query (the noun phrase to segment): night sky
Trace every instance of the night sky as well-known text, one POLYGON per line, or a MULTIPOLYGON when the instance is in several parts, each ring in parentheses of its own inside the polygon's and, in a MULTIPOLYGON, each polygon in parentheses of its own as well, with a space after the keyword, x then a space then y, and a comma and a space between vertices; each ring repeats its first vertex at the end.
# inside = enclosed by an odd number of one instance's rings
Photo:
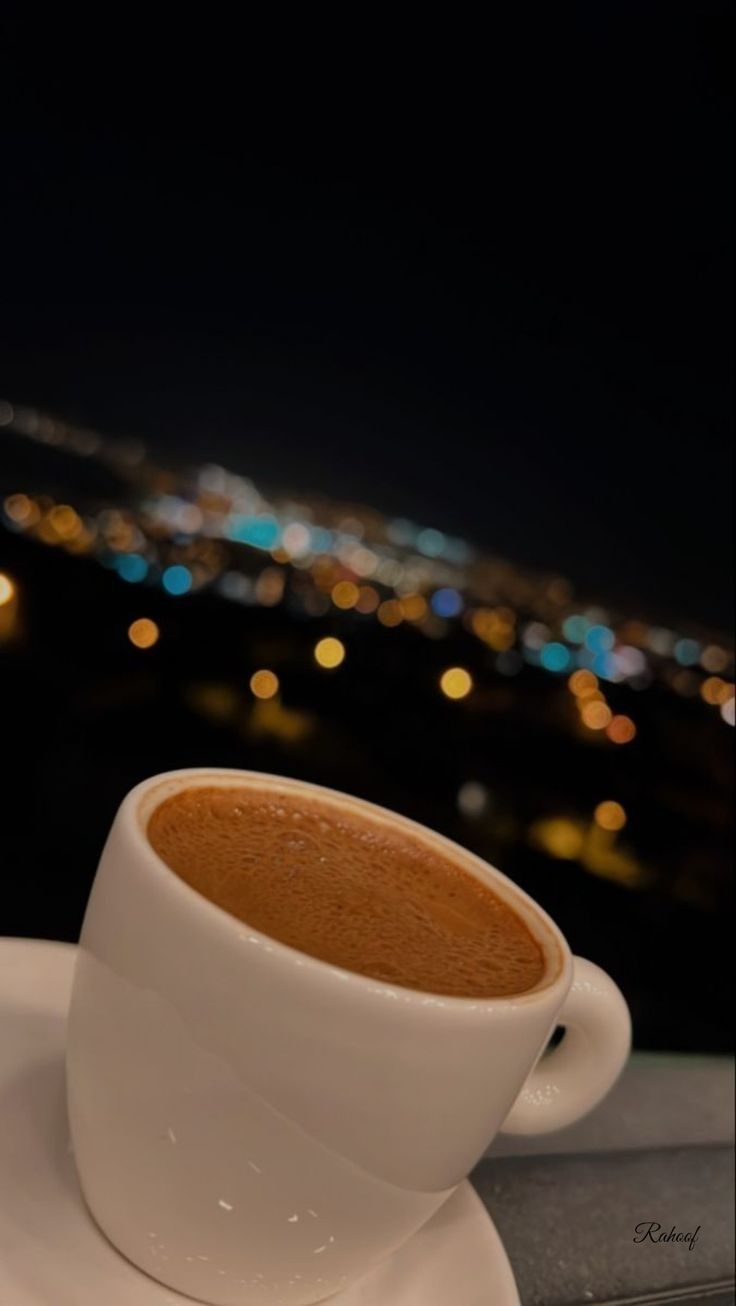
POLYGON ((85 33, 89 49, 59 50, 54 33, 10 22, 0 58, 3 202, 0 394, 112 432, 140 433, 166 458, 219 459, 267 484, 354 498, 463 535, 516 560, 569 574, 586 597, 618 599, 630 612, 730 625, 731 235, 731 6, 604 5, 543 31, 536 26, 508 44, 463 33, 433 49, 376 32, 381 55, 335 31, 339 54, 328 69, 255 35, 236 45, 223 34, 85 33))

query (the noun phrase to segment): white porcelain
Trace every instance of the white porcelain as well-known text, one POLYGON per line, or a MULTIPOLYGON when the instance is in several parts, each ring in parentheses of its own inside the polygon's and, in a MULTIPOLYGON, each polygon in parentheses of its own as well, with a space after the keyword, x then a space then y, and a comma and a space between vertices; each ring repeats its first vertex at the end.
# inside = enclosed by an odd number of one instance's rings
MULTIPOLYGON (((83 1202, 70 1147, 65 1098, 64 1067, 66 1020, 77 948, 43 941, 0 938, 0 1302, 4 1306, 185 1306, 191 1300, 149 1278, 120 1255, 98 1229, 83 1202)), ((468 1183, 463 1183, 437 1214, 397 1253, 357 1285, 332 1299, 331 1306, 496 1306, 520 1306, 512 1273, 497 1233, 485 1209, 468 1183)), ((152 1258, 166 1253, 153 1239, 149 1251, 152 1258)), ((264 1296, 262 1300, 276 1306, 277 1298, 264 1296)))
POLYGON ((122 803, 105 847, 85 916, 69 1020, 67 1061, 70 1123, 84 1197, 103 1231, 128 1258, 175 1289, 217 1306, 308 1306, 346 1288, 407 1242, 454 1192, 500 1128, 529 1133, 567 1125, 601 1099, 623 1068, 631 1042, 628 1009, 616 986, 596 966, 574 959, 554 923, 505 877, 456 845, 396 815, 344 795, 277 777, 218 769, 174 772, 140 784, 122 803), (144 834, 154 806, 181 787, 234 783, 314 796, 390 824, 447 851, 471 873, 488 881, 528 922, 548 958, 542 986, 519 997, 479 1001, 426 994, 371 980, 310 958, 245 926, 184 884, 155 855, 144 834), (559 1047, 533 1069, 558 1020, 571 1031, 559 1047))

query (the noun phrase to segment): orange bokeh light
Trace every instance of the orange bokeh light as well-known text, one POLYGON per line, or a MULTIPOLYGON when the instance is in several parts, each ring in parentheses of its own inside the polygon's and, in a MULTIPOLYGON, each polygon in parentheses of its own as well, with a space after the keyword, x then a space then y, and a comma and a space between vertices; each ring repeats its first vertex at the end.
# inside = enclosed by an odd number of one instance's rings
POLYGON ((128 637, 134 646, 141 649, 148 649, 156 644, 160 636, 159 628, 155 622, 147 618, 140 618, 133 622, 128 629, 128 637))
POLYGON ((636 725, 631 718, 625 715, 614 715, 607 728, 607 734, 609 739, 613 742, 621 745, 630 742, 636 737, 637 731, 636 725))
POLYGON ((572 673, 568 680, 568 686, 571 691, 577 698, 584 699, 591 697, 598 690, 599 682, 597 677, 592 671, 585 669, 579 669, 572 673))
POLYGON ((612 712, 606 703, 596 700, 584 702, 581 712, 581 718, 586 727, 592 730, 605 730, 612 721, 612 712))

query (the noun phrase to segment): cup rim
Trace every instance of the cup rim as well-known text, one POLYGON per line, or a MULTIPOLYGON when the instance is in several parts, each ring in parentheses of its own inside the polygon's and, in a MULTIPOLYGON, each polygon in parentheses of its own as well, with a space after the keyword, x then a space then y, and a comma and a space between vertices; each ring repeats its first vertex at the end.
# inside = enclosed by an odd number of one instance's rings
POLYGON ((335 975, 366 993, 381 993, 409 1004, 442 1006, 462 1012, 481 1009, 513 1009, 547 1001, 560 989, 562 1000, 572 981, 572 953, 559 927, 533 898, 494 866, 461 845, 415 820, 365 799, 309 781, 271 773, 235 768, 199 766, 158 773, 138 783, 124 798, 118 816, 130 824, 134 838, 157 871, 169 884, 212 918, 219 919, 220 927, 235 931, 240 937, 243 927, 273 958, 298 963, 308 971, 324 976, 335 975), (211 786, 224 787, 239 786, 276 792, 304 792, 332 805, 352 807, 376 822, 396 826, 423 842, 438 847, 474 876, 492 884, 493 889, 521 917, 542 949, 546 964, 543 978, 535 987, 522 993, 484 997, 452 995, 412 988, 347 969, 282 942, 239 919, 181 879, 157 853, 147 836, 147 821, 162 801, 185 788, 211 786))

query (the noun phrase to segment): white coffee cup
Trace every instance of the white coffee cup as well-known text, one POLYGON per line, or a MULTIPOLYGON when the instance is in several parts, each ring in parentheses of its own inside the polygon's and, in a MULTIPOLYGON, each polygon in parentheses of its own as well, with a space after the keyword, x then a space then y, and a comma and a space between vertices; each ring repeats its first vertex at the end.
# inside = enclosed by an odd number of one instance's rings
POLYGON ((321 787, 251 772, 204 768, 167 773, 139 784, 122 803, 106 843, 83 924, 68 1027, 68 1095, 73 1148, 85 1198, 101 1229, 125 1256, 164 1284, 216 1306, 303 1306, 323 1300, 353 1282, 407 1240, 441 1205, 478 1160, 497 1131, 537 1133, 568 1125, 598 1103, 618 1077, 630 1048, 630 1018, 624 999, 610 978, 595 965, 572 956, 562 935, 542 909, 500 873, 452 842, 396 814, 321 787), (312 958, 251 929, 188 886, 160 860, 145 837, 149 816, 164 797, 200 785, 239 785, 310 798, 368 815, 435 847, 488 884, 522 916, 545 952, 546 972, 538 988, 518 996, 489 999, 442 997, 380 982, 312 958), (568 1030, 559 1047, 539 1060, 557 1023, 568 1030))

